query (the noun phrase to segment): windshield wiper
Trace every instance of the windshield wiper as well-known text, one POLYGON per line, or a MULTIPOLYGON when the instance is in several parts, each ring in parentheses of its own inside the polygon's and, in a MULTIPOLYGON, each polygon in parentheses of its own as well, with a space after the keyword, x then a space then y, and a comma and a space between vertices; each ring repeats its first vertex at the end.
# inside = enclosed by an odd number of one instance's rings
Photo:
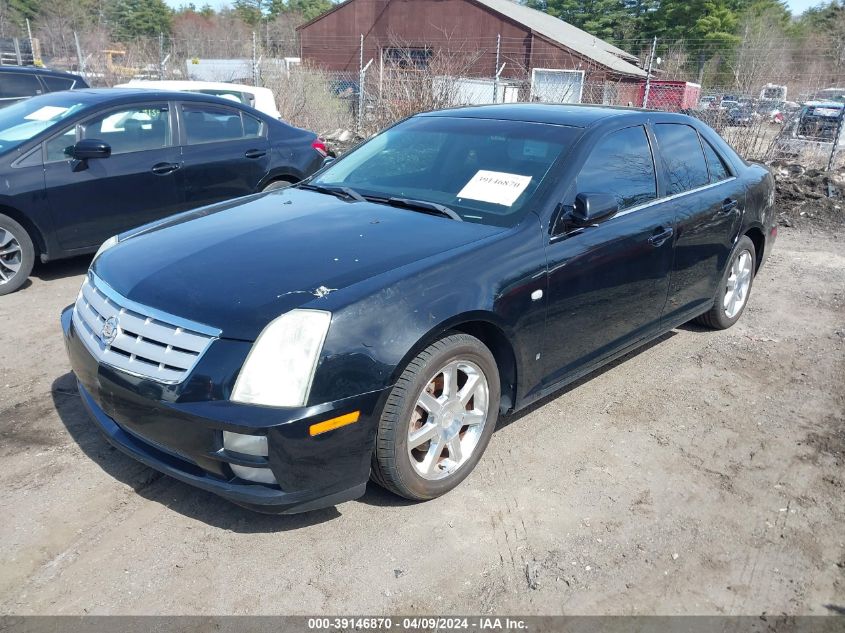
POLYGON ((353 189, 345 186, 338 186, 320 185, 309 183, 301 183, 293 186, 303 189, 311 190, 345 199, 357 201, 366 201, 363 196, 353 189))
POLYGON ((425 213, 443 216, 457 221, 462 222, 463 218, 457 213, 449 207, 440 204, 422 200, 395 197, 383 198, 372 196, 367 196, 366 199, 375 202, 386 204, 397 207, 425 213))

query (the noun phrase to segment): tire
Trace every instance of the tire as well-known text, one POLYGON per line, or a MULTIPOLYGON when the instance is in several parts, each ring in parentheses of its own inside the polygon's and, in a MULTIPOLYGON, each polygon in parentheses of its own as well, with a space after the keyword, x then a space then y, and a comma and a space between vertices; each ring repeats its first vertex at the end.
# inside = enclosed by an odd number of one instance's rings
POLYGON ((500 378, 495 360, 489 349, 478 339, 464 333, 451 333, 430 345, 413 359, 406 367, 387 398, 378 427, 372 467, 372 479, 383 487, 410 500, 428 500, 444 494, 459 485, 475 467, 488 444, 497 423, 500 399, 500 378), (466 398, 471 394, 465 405, 450 396, 446 384, 457 385, 457 395, 466 398), (417 446, 409 450, 409 436, 412 427, 419 434, 417 446), (453 460, 453 451, 460 452, 460 461, 453 460), (448 376, 453 374, 458 378, 456 383, 449 381, 448 376), (420 442, 420 438, 431 433, 433 438, 420 442), (420 402, 424 399, 429 409, 437 412, 428 412, 420 402))
POLYGON ((262 190, 262 192, 267 192, 276 190, 284 188, 289 186, 294 183, 286 180, 274 180, 267 184, 262 190))
POLYGON ((749 236, 743 236, 737 243, 730 258, 722 277, 714 301, 713 307, 707 312, 696 318, 695 322, 712 329, 721 330, 729 328, 738 321, 747 305, 756 272, 756 253, 754 245, 749 236), (743 279, 744 291, 735 299, 736 303, 731 303, 733 296, 729 292, 737 293, 730 288, 737 288, 737 278, 743 279))
POLYGON ((26 282, 33 268, 35 257, 35 249, 28 233, 19 223, 7 216, 0 214, 0 296, 8 294, 17 290, 26 282))

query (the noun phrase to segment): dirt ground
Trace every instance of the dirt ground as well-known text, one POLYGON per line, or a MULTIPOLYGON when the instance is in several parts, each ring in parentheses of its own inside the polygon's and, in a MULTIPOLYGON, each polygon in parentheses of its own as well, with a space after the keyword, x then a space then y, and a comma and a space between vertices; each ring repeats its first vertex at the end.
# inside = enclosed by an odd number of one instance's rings
POLYGON ((58 323, 59 310, 74 300, 88 261, 77 260, 40 267, 28 288, 0 299, 0 560, 0 612, 8 614, 410 614, 414 613, 627 614, 826 614, 845 607, 845 234, 783 227, 775 251, 757 279, 747 311, 736 328, 717 333, 686 326, 514 417, 503 420, 476 472, 448 496, 421 505, 403 502, 371 484, 365 497, 333 509, 290 517, 259 516, 154 472, 111 449, 86 419, 65 356, 58 323))

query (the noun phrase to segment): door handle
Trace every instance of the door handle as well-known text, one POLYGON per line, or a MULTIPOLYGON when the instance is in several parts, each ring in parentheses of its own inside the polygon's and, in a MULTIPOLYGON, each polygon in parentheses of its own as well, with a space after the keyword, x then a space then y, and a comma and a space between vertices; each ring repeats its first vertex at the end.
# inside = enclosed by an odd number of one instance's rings
POLYGON ((728 198, 723 203, 720 209, 720 213, 726 214, 731 212, 738 207, 739 204, 737 200, 728 198))
POLYGON ((251 159, 259 158, 266 155, 266 150, 254 149, 250 149, 245 152, 245 157, 251 159))
POLYGON ((648 241, 652 246, 657 247, 661 246, 664 243, 675 233, 672 227, 667 228, 659 227, 654 231, 661 231, 654 234, 648 238, 648 241))
POLYGON ((159 175, 166 175, 171 173, 177 170, 181 167, 181 163, 158 163, 153 166, 151 170, 154 174, 159 175))

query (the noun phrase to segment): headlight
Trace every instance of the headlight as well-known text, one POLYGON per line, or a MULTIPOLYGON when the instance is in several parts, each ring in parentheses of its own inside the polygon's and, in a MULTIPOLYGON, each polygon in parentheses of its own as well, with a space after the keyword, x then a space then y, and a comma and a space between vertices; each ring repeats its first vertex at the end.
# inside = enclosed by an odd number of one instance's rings
POLYGON ((317 310, 295 309, 274 320, 263 330, 250 351, 237 379, 231 399, 237 402, 269 406, 284 407, 304 406, 307 400, 316 366, 331 320, 331 313, 317 310))
POLYGON ((120 238, 116 235, 107 239, 99 248, 96 252, 92 261, 96 260, 100 255, 114 246, 118 244, 120 238))

